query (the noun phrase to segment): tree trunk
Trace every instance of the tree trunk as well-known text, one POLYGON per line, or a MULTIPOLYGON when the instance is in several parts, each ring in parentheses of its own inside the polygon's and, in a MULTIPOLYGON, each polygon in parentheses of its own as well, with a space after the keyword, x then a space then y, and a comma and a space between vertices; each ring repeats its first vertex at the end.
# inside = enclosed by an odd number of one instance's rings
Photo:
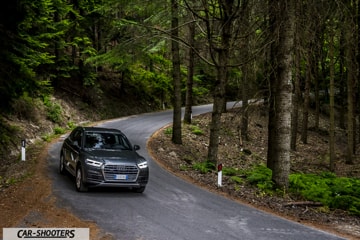
MULTIPOLYGON (((242 140, 248 140, 249 106, 248 107, 249 95, 249 91, 251 83, 255 81, 255 73, 254 60, 250 57, 252 56, 251 51, 255 48, 253 42, 254 36, 250 33, 245 39, 244 45, 243 58, 246 59, 251 59, 247 63, 242 66, 242 79, 241 83, 242 95, 241 123, 240 127, 241 131, 241 136, 240 136, 242 140)), ((245 29, 250 25, 251 10, 249 9, 243 13, 242 27, 245 29)))
MULTIPOLYGON (((310 96, 310 75, 308 72, 305 81, 304 98, 303 107, 303 111, 301 136, 301 141, 305 144, 307 144, 307 140, 308 122, 309 114, 310 96)), ((309 69, 308 71, 310 71, 309 69)))
MULTIPOLYGON (((345 69, 344 64, 345 60, 344 43, 344 31, 342 27, 340 31, 340 32, 339 55, 339 69, 340 81, 338 85, 339 91, 339 101, 341 102, 337 103, 341 106, 346 106, 347 97, 346 92, 346 75, 344 69, 345 69)), ((345 130, 346 128, 345 124, 346 108, 344 107, 340 107, 339 110, 339 126, 340 128, 345 130)))
MULTIPOLYGON (((359 95, 360 89, 360 85, 358 81, 359 81, 360 73, 360 52, 359 54, 360 48, 360 16, 359 12, 360 8, 360 1, 358 0, 356 2, 357 8, 358 6, 356 17, 357 15, 357 37, 354 39, 357 39, 357 53, 356 58, 357 66, 356 73, 355 73, 357 77, 354 78, 357 79, 357 88, 358 92, 357 99, 357 111, 356 111, 358 119, 358 124, 360 124, 360 115, 359 117, 360 111, 359 112, 360 106, 360 93, 359 95)), ((359 143, 360 141, 360 129, 358 129, 359 133, 358 138, 359 143)), ((352 10, 355 11, 356 11, 356 9, 352 10)))
POLYGON ((172 66, 173 64, 172 74, 173 78, 174 96, 173 125, 172 142, 176 144, 182 144, 182 138, 181 133, 182 135, 181 122, 181 84, 180 61, 179 46, 178 39, 179 35, 178 30, 178 5, 177 0, 171 0, 171 7, 172 19, 171 24, 172 28, 171 32, 172 38, 171 42, 172 46, 172 66))
POLYGON ((242 105, 241 114, 242 112, 241 119, 241 138, 244 140, 248 140, 248 114, 248 90, 249 92, 248 84, 249 80, 248 76, 249 70, 249 66, 247 63, 243 68, 242 84, 241 88, 242 90, 242 105))
POLYGON ((356 96, 355 98, 356 81, 355 77, 356 75, 355 71, 356 67, 354 65, 355 61, 354 49, 357 47, 353 45, 354 41, 351 40, 355 38, 353 34, 355 28, 354 27, 355 25, 353 21, 353 16, 348 14, 345 18, 346 25, 345 30, 345 61, 347 73, 347 102, 348 106, 347 113, 348 118, 347 119, 347 151, 346 164, 354 164, 353 160, 355 151, 356 128, 355 119, 355 102, 356 96))
MULTIPOLYGON (((306 51, 305 54, 305 67, 306 71, 305 78, 304 97, 302 122, 301 137, 301 141, 305 144, 307 144, 309 121, 309 115, 310 103, 315 102, 315 104, 319 104, 317 102, 319 97, 317 92, 315 91, 314 97, 311 98, 310 93, 311 88, 311 84, 314 79, 314 69, 317 65, 313 56, 315 53, 314 49, 315 43, 316 24, 312 21, 314 17, 312 12, 308 10, 304 10, 305 21, 309 21, 304 30, 306 51)), ((309 6, 310 9, 314 9, 314 6, 309 6)))
MULTIPOLYGON (((209 148, 208 149, 208 160, 216 165, 217 165, 218 161, 218 151, 220 139, 221 119, 222 114, 223 110, 223 106, 225 101, 225 89, 226 83, 225 79, 227 78, 227 68, 224 66, 219 66, 217 70, 217 83, 214 90, 214 99, 212 115, 210 126, 209 148)), ((219 57, 225 57, 227 56, 219 53, 219 57)))
MULTIPOLYGON (((332 32, 329 35, 329 57, 330 61, 329 65, 330 71, 330 127, 329 132, 330 138, 329 143, 330 167, 330 171, 334 172, 335 168, 335 103, 334 98, 335 100, 335 93, 334 95, 335 90, 334 77, 335 79, 334 72, 335 67, 334 60, 334 37, 332 32)), ((329 30, 332 31, 331 29, 329 30)))
POLYGON ((189 25, 189 43, 190 49, 189 47, 188 66, 187 84, 186 93, 185 109, 184 118, 184 122, 190 124, 192 120, 192 115, 193 95, 193 85, 194 65, 194 61, 195 55, 194 46, 195 38, 194 40, 195 34, 195 22, 191 22, 189 25))
MULTIPOLYGON (((349 164, 353 164, 354 143, 354 91, 354 85, 352 77, 350 73, 348 73, 352 70, 349 68, 346 70, 348 71, 347 76, 347 104, 348 108, 347 113, 347 150, 346 163, 349 164)), ((345 51, 349 52, 351 50, 349 49, 345 51)), ((349 57, 348 52, 347 57, 349 57)))
POLYGON ((220 10, 223 14, 221 21, 222 28, 221 33, 220 46, 216 49, 217 55, 216 64, 217 78, 215 82, 214 95, 214 101, 213 106, 212 119, 210 125, 210 132, 208 154, 208 161, 209 161, 217 165, 218 161, 218 151, 220 138, 221 120, 221 114, 225 111, 224 106, 226 106, 226 87, 228 76, 228 64, 231 34, 231 27, 233 19, 234 9, 234 0, 223 1, 220 5, 221 10, 220 10))
MULTIPOLYGON (((295 48, 294 46, 295 51, 294 62, 294 71, 295 75, 294 84, 294 91, 292 101, 291 125, 291 139, 290 146, 291 150, 296 151, 297 144, 298 128, 299 109, 301 97, 300 82, 301 73, 300 66, 300 49, 299 51, 300 45, 300 28, 299 24, 296 24, 296 30, 294 36, 295 37, 294 42, 295 48)), ((296 11, 300 11, 300 5, 297 1, 295 7, 296 11)))
POLYGON ((293 0, 288 0, 284 1, 270 1, 270 12, 271 26, 274 40, 271 47, 272 62, 274 71, 270 76, 270 85, 271 95, 270 99, 269 120, 268 162, 268 166, 272 171, 272 179, 277 187, 287 189, 289 184, 290 160, 290 145, 291 125, 292 75, 292 53, 294 42, 294 4, 293 0))
POLYGON ((298 127, 299 109, 301 97, 300 82, 300 54, 298 50, 296 50, 294 62, 295 66, 295 71, 294 90, 292 102, 291 127, 291 140, 290 147, 291 145, 291 150, 296 151, 298 131, 298 127))
MULTIPOLYGON (((315 90, 314 88, 315 94, 315 106, 314 127, 315 131, 317 131, 319 130, 320 112, 320 95, 319 82, 317 70, 318 63, 318 59, 316 58, 312 61, 312 65, 310 67, 312 70, 312 79, 314 82, 315 90)), ((314 55, 318 52, 312 54, 314 54, 314 55)))

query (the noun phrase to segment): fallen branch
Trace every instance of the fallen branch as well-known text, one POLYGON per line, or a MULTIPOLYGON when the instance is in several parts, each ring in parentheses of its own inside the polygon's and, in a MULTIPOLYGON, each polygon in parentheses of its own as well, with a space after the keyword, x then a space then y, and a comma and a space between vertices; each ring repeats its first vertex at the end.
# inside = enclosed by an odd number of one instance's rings
POLYGON ((320 202, 304 201, 300 201, 302 202, 292 202, 284 204, 285 207, 294 206, 306 206, 315 207, 322 206, 324 205, 320 202))

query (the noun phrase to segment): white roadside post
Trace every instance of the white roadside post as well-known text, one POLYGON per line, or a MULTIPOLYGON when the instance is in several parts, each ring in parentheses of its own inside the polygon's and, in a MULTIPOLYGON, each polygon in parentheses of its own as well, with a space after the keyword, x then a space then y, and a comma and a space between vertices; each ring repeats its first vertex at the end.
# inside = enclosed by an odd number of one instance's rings
POLYGON ((218 187, 221 187, 222 185, 222 164, 220 163, 217 168, 218 168, 218 187))
POLYGON ((22 139, 24 140, 21 140, 21 160, 24 161, 25 161, 25 152, 26 144, 26 140, 22 139))

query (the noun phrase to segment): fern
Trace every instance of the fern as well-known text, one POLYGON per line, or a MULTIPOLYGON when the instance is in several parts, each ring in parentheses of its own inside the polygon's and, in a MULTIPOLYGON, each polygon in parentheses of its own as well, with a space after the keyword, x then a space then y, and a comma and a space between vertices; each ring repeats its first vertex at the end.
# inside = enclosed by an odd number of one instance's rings
POLYGON ((272 178, 272 171, 268 168, 263 165, 259 165, 249 172, 248 173, 247 180, 248 180, 250 184, 256 185, 258 188, 267 192, 271 192, 273 188, 274 184, 272 181, 271 176, 272 178))
POLYGON ((326 172, 319 175, 309 174, 290 174, 290 186, 289 190, 294 193, 298 193, 307 200, 322 202, 325 206, 336 209, 342 209, 350 212, 357 215, 360 215, 360 179, 346 178, 344 177, 338 178, 335 174, 326 172))
POLYGON ((233 176, 229 179, 232 181, 236 183, 241 184, 244 182, 244 179, 240 177, 236 176, 233 176))
POLYGON ((215 170, 215 164, 209 161, 204 161, 206 162, 200 162, 193 164, 193 169, 198 171, 203 174, 211 172, 214 170, 215 170))

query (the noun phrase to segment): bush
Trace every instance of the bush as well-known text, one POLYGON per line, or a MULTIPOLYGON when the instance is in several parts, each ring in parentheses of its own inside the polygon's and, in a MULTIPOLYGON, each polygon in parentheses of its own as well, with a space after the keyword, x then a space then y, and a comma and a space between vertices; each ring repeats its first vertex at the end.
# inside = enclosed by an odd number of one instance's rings
POLYGON ((42 104, 40 100, 29 97, 28 94, 24 93, 24 95, 19 98, 14 100, 12 104, 12 107, 14 112, 19 119, 25 119, 35 123, 38 123, 41 118, 41 108, 42 104))
POLYGON ((62 122, 62 118, 63 110, 60 104, 57 103, 52 101, 47 97, 45 97, 44 100, 44 105, 46 106, 47 110, 47 118, 51 121, 55 123, 61 124, 62 122))
POLYGON ((57 127, 54 128, 54 133, 58 135, 59 134, 64 134, 65 133, 65 129, 62 128, 57 126, 57 127))
POLYGON ((270 169, 263 165, 258 165, 252 170, 247 173, 247 179, 250 184, 256 185, 259 189, 268 191, 272 191, 274 185, 271 178, 272 176, 272 172, 270 169))
POLYGON ((342 209, 348 211, 353 214, 360 215, 360 179, 347 178, 343 177, 339 178, 333 173, 324 173, 319 175, 311 174, 290 174, 290 187, 289 189, 291 192, 299 194, 307 200, 320 202, 326 206, 335 209, 342 209))
POLYGON ((72 121, 69 121, 67 124, 68 128, 71 130, 75 128, 76 127, 76 123, 72 121))
POLYGON ((8 124, 3 120, 1 116, 0 117, 0 157, 3 158, 5 158, 2 156, 8 155, 9 149, 9 145, 17 141, 16 137, 13 136, 16 136, 19 130, 17 127, 12 126, 8 124))
POLYGON ((191 127, 190 125, 190 128, 193 134, 198 135, 203 135, 203 131, 197 126, 196 125, 192 125, 191 127))
POLYGON ((170 128, 166 128, 164 132, 166 135, 171 135, 173 130, 172 127, 168 127, 170 128))

